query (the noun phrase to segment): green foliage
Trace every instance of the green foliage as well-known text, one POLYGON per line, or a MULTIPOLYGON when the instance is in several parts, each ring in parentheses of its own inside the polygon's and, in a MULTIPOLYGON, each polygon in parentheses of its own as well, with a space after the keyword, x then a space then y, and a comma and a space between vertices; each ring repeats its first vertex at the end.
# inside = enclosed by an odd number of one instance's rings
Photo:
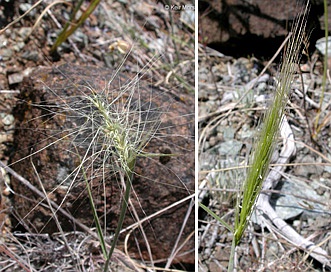
POLYGON ((54 52, 57 48, 60 45, 71 35, 75 32, 78 27, 86 20, 99 4, 101 0, 92 0, 87 8, 81 15, 77 20, 76 17, 78 11, 79 11, 84 1, 80 0, 77 4, 72 14, 71 14, 69 22, 66 23, 63 29, 57 38, 54 44, 51 49, 51 52, 54 52))
POLYGON ((234 255, 236 246, 240 243, 243 234, 254 209, 255 204, 260 194, 263 182, 267 175, 271 159, 277 140, 281 124, 293 79, 300 57, 300 51, 303 40, 309 6, 308 1, 305 9, 301 12, 295 21, 288 44, 283 55, 283 60, 279 74, 277 76, 276 90, 274 99, 267 112, 263 121, 263 124, 256 143, 252 150, 250 165, 242 190, 239 190, 239 194, 235 210, 235 224, 233 229, 224 221, 202 204, 198 204, 229 230, 233 232, 234 236, 229 263, 228 271, 233 271, 234 267, 234 255))
POLYGON ((218 221, 231 232, 233 232, 233 228, 228 224, 221 218, 207 207, 201 203, 199 203, 199 206, 212 216, 218 221))
MULTIPOLYGON (((95 92, 93 88, 86 86, 81 86, 90 90, 84 97, 86 102, 89 106, 90 112, 84 112, 82 117, 88 121, 86 126, 92 126, 93 136, 91 140, 90 147, 96 140, 103 149, 97 152, 106 157, 111 158, 114 165, 113 171, 118 173, 121 179, 125 180, 124 193, 121 202, 121 208, 120 213, 111 247, 107 254, 103 235, 95 207, 93 198, 83 165, 86 158, 81 159, 81 168, 86 181, 86 184, 93 213, 102 250, 106 260, 104 271, 108 271, 109 262, 114 251, 122 228, 129 200, 136 161, 138 157, 175 156, 175 154, 152 154, 144 152, 143 149, 155 134, 161 122, 160 118, 163 112, 161 109, 152 105, 153 101, 140 101, 140 95, 135 82, 141 80, 138 76, 128 84, 123 86, 120 91, 116 96, 110 96, 108 91, 95 92)), ((112 169, 107 169, 108 173, 112 169)), ((80 114, 78 110, 76 114, 80 114)))
MULTIPOLYGON (((296 68, 300 58, 300 50, 303 39, 306 22, 306 16, 297 19, 293 28, 288 46, 285 50, 283 61, 277 80, 275 97, 273 102, 263 121, 263 126, 260 133, 259 138, 253 152, 253 156, 251 166, 249 169, 243 188, 242 195, 238 204, 240 209, 235 222, 235 244, 238 245, 240 241, 249 219, 253 211, 255 203, 261 191, 262 183, 266 176, 269 167, 270 161, 277 139, 286 104, 288 99, 290 88, 296 68)), ((303 15, 306 15, 308 11, 308 2, 307 5, 303 15)))

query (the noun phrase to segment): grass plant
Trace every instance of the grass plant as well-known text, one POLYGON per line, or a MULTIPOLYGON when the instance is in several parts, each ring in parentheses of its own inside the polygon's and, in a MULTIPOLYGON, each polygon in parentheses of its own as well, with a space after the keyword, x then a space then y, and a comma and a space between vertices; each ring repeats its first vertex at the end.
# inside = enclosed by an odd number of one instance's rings
MULTIPOLYGON (((186 127, 193 127, 193 106, 190 114, 185 109, 192 106, 192 102, 186 94, 193 91, 192 82, 186 82, 184 75, 192 61, 183 59, 182 50, 186 52, 183 56, 193 56, 193 34, 183 28, 188 35, 183 38, 176 39, 178 27, 174 28, 175 20, 171 20, 171 44, 177 48, 174 52, 169 44, 155 46, 155 36, 145 29, 136 29, 141 19, 130 18, 130 23, 121 17, 122 11, 118 13, 104 7, 97 16, 106 16, 110 27, 106 27, 107 37, 105 44, 98 41, 91 42, 107 55, 108 42, 113 50, 111 63, 105 59, 107 66, 118 67, 118 59, 125 58, 115 73, 106 76, 110 79, 104 87, 94 86, 93 78, 77 83, 74 79, 65 90, 60 90, 48 83, 46 77, 41 76, 40 81, 44 86, 44 92, 41 99, 21 96, 20 104, 34 112, 20 120, 21 130, 28 129, 25 137, 33 139, 28 147, 15 157, 7 169, 14 178, 29 188, 11 190, 17 197, 21 193, 27 195, 30 211, 18 220, 32 234, 41 231, 47 231, 47 223, 52 221, 60 232, 67 247, 75 260, 75 250, 71 250, 71 242, 66 240, 66 234, 61 221, 63 216, 89 235, 99 240, 102 253, 106 263, 103 269, 107 270, 119 236, 123 228, 123 221, 128 209, 135 222, 132 228, 140 228, 140 233, 131 231, 133 236, 137 234, 145 237, 145 243, 142 247, 150 248, 148 240, 144 234, 144 227, 152 227, 151 233, 156 232, 152 222, 158 215, 176 207, 193 198, 191 169, 193 160, 187 159, 190 163, 178 171, 183 157, 192 151, 193 142, 192 131, 186 127), (134 186, 139 180, 148 181, 158 190, 164 187, 173 187, 182 193, 184 199, 178 200, 172 194, 170 202, 175 199, 175 203, 160 203, 150 214, 146 214, 140 200, 143 195, 135 192, 134 186), (72 206, 80 206, 81 196, 87 197, 92 211, 86 211, 86 215, 93 215, 93 222, 86 226, 74 217, 72 206), (66 162, 61 161, 59 175, 55 177, 45 176, 45 167, 40 165, 40 161, 48 161, 53 168, 57 153, 65 153, 72 164, 69 168, 66 162), (120 209, 116 230, 112 230, 114 218, 108 219, 117 212, 111 212, 110 200, 106 198, 113 186, 117 188, 120 209), (34 226, 34 213, 41 209, 51 215, 50 221, 41 223, 38 227, 34 226), (137 74, 125 81, 119 80, 122 67, 137 74), (160 168, 160 178, 148 177, 148 172, 156 165, 160 168), (125 65, 128 58, 139 66, 144 68, 136 69, 125 65), (81 194, 73 201, 71 192, 81 190, 81 194), (151 87, 157 80, 159 86, 162 81, 167 87, 163 88, 151 87), (164 152, 158 146, 168 146, 170 151, 164 152), (135 50, 127 52, 131 44, 136 44, 135 50), (153 82, 149 79, 151 74, 159 76, 153 82), (28 166, 23 171, 18 174, 20 165, 28 166), (172 157, 169 165, 160 161, 165 157, 167 162, 172 157), (115 31, 116 35, 109 35, 109 28, 115 31), (143 88, 151 88, 149 93, 142 91, 143 88), (30 170, 26 171, 32 165, 34 170, 32 176, 30 170), (174 91, 167 88, 169 85, 178 89, 174 91), (144 163, 139 162, 137 173, 136 162, 141 159, 144 163), (171 62, 176 53, 176 63, 171 62), (142 165, 147 165, 146 169, 141 170, 142 165), (150 170, 146 161, 151 162, 150 170), (91 229, 96 228, 97 236, 91 229), (173 161, 179 162, 177 167, 173 161), (111 228, 106 225, 112 223, 111 228)), ((43 19, 46 25, 53 14, 51 9, 59 4, 74 5, 75 9, 51 50, 53 51, 81 25, 101 1, 92 1, 82 15, 78 15, 83 2, 72 3, 60 0, 50 4, 39 1, 20 18, 24 17, 39 5, 46 6, 35 22, 32 33, 43 19)), ((181 248, 187 241, 183 237, 183 230, 187 221, 186 216, 166 266, 169 267, 181 248)), ((71 41, 73 52, 82 57, 89 51, 84 48, 76 48, 71 41)), ((60 78, 71 77, 55 67, 51 73, 60 78)), ((60 27, 59 17, 53 16, 51 24, 60 27)), ((150 266, 154 267, 153 255, 148 248, 150 266)), ((163 31, 160 37, 166 41, 167 32, 163 31)), ((187 217, 191 215, 192 205, 189 205, 187 217)), ((158 3, 155 8, 163 8, 158 3)), ((13 24, 9 24, 1 33, 13 24)), ((147 191, 153 191, 152 187, 147 191)))
MULTIPOLYGON (((49 148, 61 141, 67 141, 72 142, 73 148, 70 152, 77 157, 80 162, 74 171, 64 179, 58 187, 53 189, 53 193, 61 186, 69 182, 67 186, 67 195, 80 179, 85 180, 87 190, 92 209, 103 254, 106 260, 104 271, 108 269, 109 262, 118 240, 128 205, 137 158, 142 157, 150 158, 166 156, 178 156, 179 154, 153 154, 143 151, 149 140, 159 138, 161 142, 164 135, 160 134, 161 117, 169 111, 168 106, 160 107, 154 102, 164 99, 161 94, 151 93, 149 99, 141 101, 139 91, 141 78, 145 74, 141 71, 141 73, 120 88, 114 95, 110 87, 116 79, 117 73, 109 82, 109 86, 105 86, 104 91, 96 91, 92 86, 86 85, 76 86, 82 94, 65 101, 53 91, 57 101, 48 101, 44 104, 30 105, 43 109, 45 113, 43 117, 51 121, 56 111, 61 115, 80 123, 79 127, 68 128, 64 137, 51 141, 45 148, 49 148), (105 233, 102 229, 94 202, 91 185, 93 181, 91 177, 92 170, 95 175, 120 175, 125 181, 123 188, 123 196, 121 202, 121 210, 110 251, 106 249, 105 233), (57 105, 57 109, 49 104, 57 105), (84 145, 84 153, 80 151, 84 145)), ((60 137, 61 131, 53 131, 52 138, 60 137)), ((43 150, 39 150, 29 156, 34 156, 43 150)), ((65 202, 64 198, 60 205, 65 202)), ((49 192, 45 195, 47 199, 49 192)))
POLYGON ((233 270, 233 260, 235 248, 240 242, 241 238, 249 220, 262 187, 263 182, 269 169, 270 162, 278 137, 280 126, 288 99, 294 75, 296 71, 298 63, 300 59, 300 51, 304 35, 307 15, 309 6, 309 2, 307 2, 305 10, 301 12, 303 16, 298 18, 295 22, 292 31, 289 35, 291 35, 289 42, 285 50, 279 74, 277 76, 276 91, 274 99, 270 108, 266 114, 263 123, 256 145, 253 149, 252 158, 246 179, 243 186, 242 193, 238 199, 234 230, 234 238, 232 246, 232 250, 230 260, 229 271, 233 270))
MULTIPOLYGON (((97 131, 93 136, 102 139, 102 145, 106 149, 100 152, 105 154, 106 157, 113 156, 113 164, 118 165, 119 169, 126 180, 122 202, 120 215, 111 248, 107 256, 104 271, 108 271, 109 262, 113 253, 120 234, 128 205, 132 184, 134 169, 136 162, 138 156, 172 156, 172 154, 148 154, 142 151, 144 147, 156 132, 160 124, 160 112, 151 103, 143 106, 140 100, 134 100, 134 93, 137 87, 134 83, 133 86, 127 85, 120 94, 110 101, 107 94, 101 96, 92 89, 90 89, 91 96, 86 97, 94 110, 88 119, 97 120, 103 120, 97 124, 91 124, 98 127, 97 131), (142 106, 146 107, 146 110, 142 110, 142 106)), ((89 189, 89 196, 95 219, 97 223, 98 221, 97 213, 93 204, 93 197, 89 189)), ((100 238, 103 250, 105 252, 105 245, 99 222, 97 224, 98 228, 98 234, 100 238)), ((136 78, 133 82, 139 82, 140 78, 136 78)), ((87 189, 89 185, 87 181, 87 189)))
MULTIPOLYGON (((187 116, 173 115, 172 111, 177 102, 168 94, 152 87, 146 92, 146 75, 158 58, 153 59, 132 78, 122 81, 118 80, 121 68, 127 60, 129 52, 118 69, 111 77, 103 89, 96 89, 91 83, 85 82, 79 84, 72 82, 71 87, 77 91, 73 94, 67 96, 43 82, 41 77, 41 82, 47 93, 45 100, 33 102, 21 100, 22 105, 36 109, 41 113, 25 121, 27 125, 37 123, 37 134, 43 134, 42 130, 47 128, 46 138, 42 139, 43 144, 42 148, 33 147, 28 155, 9 165, 11 167, 30 158, 32 163, 37 164, 39 155, 60 145, 63 150, 59 152, 69 153, 76 165, 72 171, 63 176, 56 186, 51 188, 48 183, 43 190, 43 196, 31 210, 31 212, 48 203, 57 226, 61 226, 61 221, 58 217, 58 213, 72 190, 76 190, 77 185, 84 183, 90 203, 98 237, 105 262, 104 271, 108 270, 109 264, 123 226, 123 222, 130 202, 130 194, 132 190, 134 176, 141 176, 135 170, 136 160, 143 157, 164 168, 168 167, 158 162, 161 157, 173 157, 172 160, 181 160, 181 147, 177 149, 175 139, 186 138, 190 136, 181 134, 180 129, 174 134, 168 134, 175 129, 171 126, 187 126, 189 122, 193 121, 193 112, 187 116), (101 182, 97 187, 101 194, 106 195, 105 187, 109 186, 109 175, 121 189, 121 209, 116 228, 114 232, 110 249, 108 248, 109 240, 109 234, 106 227, 108 199, 104 199, 104 213, 100 217, 100 200, 96 199, 96 183, 101 182), (175 147, 176 153, 151 153, 145 150, 151 141, 175 147), (57 206, 52 203, 51 196, 64 189, 67 193, 57 206), (178 119, 175 123, 171 122, 167 125, 162 123, 167 120, 168 113, 172 119, 178 119), (52 123, 62 125, 53 127, 52 123)), ((172 182, 169 186, 175 186, 189 194, 192 193, 181 179, 182 174, 168 172, 169 176, 176 177, 178 182, 172 182)), ((55 68, 62 77, 67 78, 66 74, 60 69, 55 68)), ((150 261, 153 267, 153 257, 150 251, 150 261)), ((143 227, 139 224, 142 234, 144 231, 143 227)), ((135 215, 135 220, 140 221, 139 217, 135 215)), ((140 178, 149 179, 148 175, 140 178)), ((22 220, 28 219, 29 213, 22 220)), ((194 150, 185 150, 186 153, 194 150)), ((192 142, 194 139, 186 139, 192 142)))
POLYGON ((293 25, 288 44, 285 49, 280 70, 276 78, 275 95, 269 109, 265 115, 262 126, 259 132, 258 138, 252 150, 251 157, 247 174, 241 190, 239 190, 237 202, 235 210, 235 220, 233 228, 213 213, 201 203, 199 205, 209 213, 223 225, 228 229, 232 231, 234 235, 231 248, 231 255, 229 261, 228 271, 234 271, 236 268, 234 264, 234 258, 236 248, 240 242, 253 211, 261 190, 263 182, 268 172, 270 162, 277 140, 286 105, 290 94, 291 85, 300 59, 300 51, 303 39, 309 6, 309 0, 304 8, 299 14, 293 25))

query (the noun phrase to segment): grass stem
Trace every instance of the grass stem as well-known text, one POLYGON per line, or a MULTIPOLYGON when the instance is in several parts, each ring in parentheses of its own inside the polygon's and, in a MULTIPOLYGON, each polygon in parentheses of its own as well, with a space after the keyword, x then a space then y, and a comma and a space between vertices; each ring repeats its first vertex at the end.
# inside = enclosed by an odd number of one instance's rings
POLYGON ((104 268, 104 272, 107 272, 108 270, 110 260, 116 246, 123 224, 128 204, 131 190, 133 175, 133 171, 131 174, 127 173, 126 178, 126 183, 124 197, 122 200, 120 215, 115 233, 111 247, 111 248, 108 254, 104 268))

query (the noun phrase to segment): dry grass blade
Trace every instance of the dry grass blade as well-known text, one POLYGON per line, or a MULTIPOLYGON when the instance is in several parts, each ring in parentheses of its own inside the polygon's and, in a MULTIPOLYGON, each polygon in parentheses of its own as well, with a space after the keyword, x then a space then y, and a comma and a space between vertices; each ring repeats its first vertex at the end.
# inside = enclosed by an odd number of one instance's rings
POLYGON ((27 35, 27 39, 38 26, 44 16, 50 9, 51 8, 56 5, 58 4, 62 4, 69 5, 71 4, 66 1, 58 0, 50 4, 45 8, 37 19, 34 25, 31 30, 31 32, 27 35))
POLYGON ((29 272, 32 270, 29 267, 28 263, 27 263, 18 256, 4 244, 0 244, 0 253, 1 253, 7 256, 12 260, 17 263, 20 267, 22 269, 25 271, 29 272))
POLYGON ((44 1, 42 0, 41 0, 36 3, 22 15, 13 21, 1 30, 0 31, 0 36, 3 33, 13 25, 18 22, 28 14, 35 8, 44 1))
MULTIPOLYGON (((12 175, 17 179, 25 186, 27 187, 37 195, 41 197, 43 199, 45 199, 45 194, 40 191, 27 180, 13 170, 9 167, 5 165, 2 161, 0 161, 0 165, 4 170, 12 175)), ((70 214, 63 209, 57 204, 54 202, 50 200, 50 203, 54 209, 55 209, 74 222, 81 228, 88 233, 96 238, 97 238, 97 235, 91 231, 92 230, 83 224, 82 224, 75 218, 70 214)))

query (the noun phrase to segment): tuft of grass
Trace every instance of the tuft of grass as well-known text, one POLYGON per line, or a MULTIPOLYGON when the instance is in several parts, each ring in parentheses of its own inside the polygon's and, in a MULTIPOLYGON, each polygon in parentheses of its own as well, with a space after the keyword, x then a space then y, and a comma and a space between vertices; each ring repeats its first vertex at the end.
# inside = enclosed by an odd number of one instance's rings
MULTIPOLYGON (((161 119, 171 106, 169 100, 173 101, 181 99, 177 94, 169 95, 163 106, 154 102, 162 98, 161 92, 150 92, 150 98, 140 99, 140 81, 147 70, 156 69, 162 69, 161 65, 153 63, 154 67, 149 64, 144 71, 139 71, 137 77, 114 91, 112 85, 118 85, 115 74, 107 85, 101 90, 97 90, 85 82, 75 86, 76 92, 71 96, 71 90, 63 95, 62 91, 44 86, 46 98, 41 101, 27 102, 28 107, 39 110, 39 115, 34 115, 32 120, 26 117, 27 122, 39 124, 32 127, 38 130, 35 141, 36 145, 24 154, 31 154, 20 160, 30 158, 36 166, 36 173, 41 172, 37 161, 43 159, 51 161, 54 152, 65 152, 74 166, 70 170, 65 161, 61 170, 65 169, 61 176, 44 178, 43 182, 46 188, 43 194, 44 198, 38 199, 31 210, 31 214, 41 207, 48 209, 54 195, 58 205, 52 212, 55 222, 60 225, 57 217, 63 204, 76 205, 79 200, 70 200, 70 204, 64 202, 72 190, 82 189, 82 195, 88 194, 103 254, 108 263, 116 243, 126 210, 132 185, 133 175, 139 175, 135 170, 135 163, 139 157, 147 157, 160 165, 164 169, 169 168, 156 160, 163 156, 177 156, 177 154, 148 154, 145 148, 152 139, 153 145, 157 140, 162 145, 176 146, 176 152, 180 149, 187 154, 188 148, 171 141, 176 138, 190 138, 179 130, 174 133, 172 127, 180 123, 163 124, 159 131, 161 119), (119 192, 121 196, 121 214, 114 236, 111 250, 107 248, 107 243, 110 239, 107 232, 106 224, 110 217, 107 213, 112 213, 107 202, 106 195, 112 188, 113 184, 109 184, 110 175, 112 180, 122 187, 119 192), (66 191, 65 198, 59 199, 61 189, 66 191), (56 188, 48 185, 56 179, 58 183, 56 188), (49 125, 54 119, 58 126, 49 125), (44 128, 45 134, 38 139, 44 128), (57 143, 62 150, 56 150, 57 143), (72 122, 71 128, 65 125, 72 122)), ((147 49, 154 38, 139 38, 141 33, 114 15, 116 23, 112 27, 122 35, 127 36, 131 33, 134 40, 139 40, 147 49), (117 25, 126 25, 132 32, 122 31, 117 25)), ((83 15, 77 20, 75 14, 83 1, 79 1, 66 29, 61 34, 65 40, 84 19, 83 15)), ((182 172, 171 173, 168 178, 177 181, 179 185, 168 185, 190 193, 183 180, 186 170, 182 168, 182 172)), ((151 57, 141 50, 132 57, 141 66, 151 57)), ((43 10, 43 15, 53 6, 60 3, 72 5, 66 1, 56 1, 43 10)), ((111 46, 121 49, 127 49, 124 43, 117 42, 111 46)), ((161 52, 164 56, 157 60, 164 65, 168 60, 165 56, 173 56, 161 52)), ((185 84, 184 80, 174 72, 173 78, 185 84)), ((28 222, 30 218, 28 214, 22 221, 28 222)), ((161 53, 154 50, 149 51, 154 55, 161 53)), ((101 1, 91 1, 90 6, 94 3, 98 4, 101 1)), ((56 67, 53 72, 60 74, 56 67)), ((87 208, 86 214, 92 214, 87 208)), ((139 218, 135 217, 136 222, 140 222, 139 218)), ((122 53, 127 50, 118 50, 122 53)), ((168 44, 165 48, 171 48, 168 44)), ((170 166, 169 170, 174 171, 170 166)), ((33 228, 33 224, 28 225, 33 228)))
MULTIPOLYGON (((187 125, 187 116, 175 116, 168 110, 173 104, 169 101, 170 95, 152 87, 148 90, 144 89, 142 82, 146 72, 149 68, 150 62, 132 79, 117 82, 119 76, 117 71, 102 89, 96 89, 86 82, 77 84, 73 82, 71 87, 63 93, 55 87, 42 82, 46 94, 42 101, 31 102, 23 102, 23 104, 39 111, 33 118, 28 119, 28 123, 35 124, 40 134, 45 134, 41 131, 45 129, 46 138, 38 139, 44 143, 42 148, 35 147, 35 151, 20 160, 31 158, 36 162, 37 157, 47 150, 55 149, 58 144, 64 153, 70 153, 70 157, 75 166, 53 186, 46 183, 44 196, 33 209, 32 207, 31 212, 45 201, 50 202, 49 196, 56 193, 59 188, 66 190, 66 194, 57 207, 62 207, 71 191, 84 183, 92 212, 88 211, 93 217, 103 255, 106 261, 104 269, 106 271, 118 240, 130 200, 129 200, 133 179, 136 174, 135 165, 138 158, 142 157, 151 159, 163 157, 179 157, 171 152, 164 152, 167 154, 151 153, 147 152, 145 148, 151 141, 158 141, 161 145, 165 143, 171 146, 174 139, 187 137, 177 130, 175 135, 167 134, 173 130, 172 125, 187 125), (107 248, 108 236, 106 225, 108 199, 104 198, 104 203, 100 204, 101 196, 95 195, 96 184, 104 195, 106 195, 106 189, 101 187, 111 186, 108 177, 117 182, 121 187, 120 210, 116 228, 111 241, 111 249, 107 248), (168 114, 183 121, 166 124, 162 123, 168 114), (101 217, 100 205, 105 209, 101 217), (77 90, 72 93, 71 88, 77 90)), ((59 225, 61 220, 56 217, 60 208, 55 208, 52 212, 54 221, 59 225)), ((173 177, 177 176, 182 188, 189 192, 178 173, 170 173, 173 177)), ((65 68, 55 68, 65 79, 67 77, 65 68)), ((153 264, 152 252, 150 258, 153 264)), ((144 232, 142 226, 138 227, 144 232)), ((19 162, 15 161, 12 165, 19 162)))
MULTIPOLYGON (((281 123, 284 113, 294 75, 298 66, 300 58, 300 50, 302 45, 309 7, 309 2, 308 0, 305 9, 299 14, 303 16, 297 18, 292 29, 290 40, 285 50, 279 74, 277 76, 276 91, 274 99, 270 108, 266 113, 258 140, 253 150, 252 157, 252 161, 245 180, 243 186, 242 194, 238 198, 235 221, 234 232, 234 239, 232 249, 232 254, 234 254, 235 247, 240 243, 243 233, 246 228, 249 219, 254 209, 255 204, 262 188, 262 184, 268 171, 272 154, 276 145, 281 123)), ((229 272, 233 268, 231 262, 229 272)))
POLYGON ((283 55, 283 59, 280 70, 276 78, 277 80, 275 88, 276 92, 273 101, 264 117, 263 123, 256 142, 252 150, 251 158, 249 163, 250 165, 244 182, 241 189, 238 194, 235 212, 235 221, 233 229, 220 218, 214 214, 200 203, 198 204, 228 229, 232 231, 234 236, 231 248, 231 254, 229 262, 228 271, 234 271, 234 256, 236 247, 240 242, 249 220, 252 214, 261 190, 263 182, 268 172, 271 158, 276 145, 282 119, 284 115, 285 109, 289 96, 291 85, 300 59, 301 47, 303 40, 309 6, 309 1, 307 1, 305 9, 301 11, 295 21, 291 31, 289 41, 286 47, 283 55))
MULTIPOLYGON (((126 85, 122 86, 120 91, 115 96, 111 94, 107 86, 102 92, 94 90, 91 86, 76 86, 79 88, 84 88, 88 91, 83 91, 84 95, 80 99, 84 102, 84 107, 76 108, 75 102, 72 104, 67 104, 66 114, 75 115, 75 118, 86 120, 76 134, 90 135, 88 147, 82 156, 77 152, 80 162, 77 172, 82 172, 85 181, 94 218, 96 224, 102 250, 106 260, 104 271, 108 270, 109 263, 117 243, 123 224, 129 201, 136 161, 138 157, 146 157, 175 156, 175 154, 152 154, 144 152, 144 148, 155 135, 161 122, 161 116, 168 110, 157 107, 152 100, 159 98, 155 97, 148 101, 142 101, 139 97, 139 82, 142 76, 138 76, 126 85), (111 157, 111 162, 112 168, 107 167, 105 170, 109 175, 111 172, 118 173, 125 181, 121 203, 120 213, 117 225, 109 252, 107 253, 104 236, 94 203, 94 200, 86 172, 92 167, 91 161, 105 161, 111 157)), ((76 151, 82 143, 82 138, 75 136, 76 140, 76 151)), ((107 83, 111 85, 115 77, 107 83)))
MULTIPOLYGON (((121 231, 129 201, 135 165, 138 156, 142 156, 146 157, 157 156, 173 156, 173 154, 148 154, 143 151, 144 146, 149 142, 156 132, 160 124, 160 117, 161 113, 151 102, 145 106, 139 99, 135 101, 134 96, 137 86, 130 84, 124 87, 120 94, 110 101, 109 96, 104 94, 100 95, 91 88, 89 88, 90 92, 90 96, 85 97, 90 104, 93 111, 86 118, 92 121, 92 126, 97 127, 94 137, 102 139, 102 145, 105 150, 100 152, 105 152, 105 157, 113 157, 113 163, 119 167, 119 170, 126 180, 119 219, 111 247, 106 257, 106 262, 104 267, 104 271, 108 270, 109 263, 121 231), (147 109, 142 110, 142 105, 147 109)), ((89 193, 90 202, 93 210, 94 218, 97 223, 98 234, 103 248, 103 252, 105 252, 105 245, 100 225, 98 222, 97 214, 93 204, 93 195, 89 193)), ((138 77, 132 82, 139 82, 140 78, 138 77)), ((87 181, 87 189, 89 185, 87 181)))

